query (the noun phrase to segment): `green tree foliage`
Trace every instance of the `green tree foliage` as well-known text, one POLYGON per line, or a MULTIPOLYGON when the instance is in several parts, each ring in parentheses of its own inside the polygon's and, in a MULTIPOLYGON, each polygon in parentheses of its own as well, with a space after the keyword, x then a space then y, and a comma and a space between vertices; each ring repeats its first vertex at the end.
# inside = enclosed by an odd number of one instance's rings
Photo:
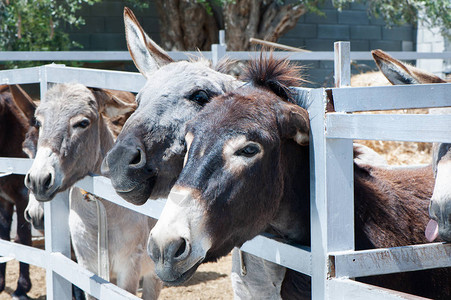
POLYGON ((76 14, 84 4, 93 4, 101 0, 67 0, 63 1, 47 0, 0 0, 0 37, 0 49, 6 51, 47 51, 51 50, 58 51, 70 50, 72 48, 81 46, 75 43, 70 41, 68 34, 64 32, 65 26, 73 26, 77 27, 84 24, 84 19, 76 14))
POLYGON ((341 10, 351 3, 358 2, 368 4, 370 14, 382 19, 389 25, 415 24, 417 21, 421 21, 430 27, 438 27, 445 33, 451 29, 451 0, 333 0, 334 5, 341 10))

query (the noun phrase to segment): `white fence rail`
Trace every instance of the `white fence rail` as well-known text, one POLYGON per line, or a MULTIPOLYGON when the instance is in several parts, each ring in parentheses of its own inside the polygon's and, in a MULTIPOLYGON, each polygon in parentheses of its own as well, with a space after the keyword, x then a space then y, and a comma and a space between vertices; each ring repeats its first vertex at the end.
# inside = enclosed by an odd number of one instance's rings
MULTIPOLYGON (((0 61, 130 61, 131 57, 128 51, 0 51, 0 61)), ((281 58, 288 58, 295 61, 328 60, 330 61, 334 60, 334 51, 298 52, 276 51, 275 56, 281 58)), ((225 55, 233 59, 244 60, 248 60, 256 56, 261 52, 235 51, 226 51, 226 45, 212 45, 212 51, 202 51, 202 56, 208 59, 213 59, 216 57, 225 55)), ((408 52, 400 51, 391 51, 389 54, 398 59, 405 60, 428 59, 451 59, 451 52, 418 52, 412 51, 408 52)), ((175 60, 182 60, 194 56, 199 55, 199 52, 191 51, 184 52, 174 51, 169 51, 168 54, 175 60)), ((350 58, 353 60, 373 60, 371 54, 367 51, 352 51, 350 58)))
MULTIPOLYGON (((402 294, 354 282, 348 279, 353 277, 451 266, 451 244, 440 243, 385 249, 354 251, 353 175, 352 138, 404 139, 410 140, 451 142, 451 116, 419 115, 414 116, 406 115, 391 117, 387 115, 353 115, 346 112, 370 110, 451 106, 451 85, 440 84, 436 85, 411 86, 407 89, 403 87, 365 88, 356 89, 352 88, 331 89, 337 113, 326 113, 327 94, 325 89, 298 89, 299 102, 309 110, 312 130, 310 149, 311 168, 311 205, 312 243, 311 248, 284 244, 261 235, 243 245, 242 250, 311 276, 313 299, 342 299, 359 291, 367 299, 395 299, 414 298, 402 294), (425 134, 418 134, 419 128, 406 124, 414 119, 416 125, 421 124, 425 134), (382 121, 390 125, 386 128, 362 126, 369 123, 376 126, 382 121)), ((92 273, 81 268, 69 259, 69 232, 67 226, 60 225, 68 220, 68 193, 62 193, 53 201, 45 203, 45 227, 46 251, 0 241, 0 256, 15 256, 18 260, 47 268, 47 299, 70 299, 70 282, 96 297, 103 299, 115 299, 120 296, 127 300, 138 298, 101 279, 92 273)), ((39 67, 0 72, 0 84, 41 83, 41 92, 45 91, 48 83, 79 81, 88 86, 99 87, 137 92, 145 82, 142 76, 136 73, 96 70, 48 65, 39 67)), ((83 179, 75 185, 117 204, 154 218, 158 218, 164 205, 164 200, 149 201, 142 206, 135 206, 125 201, 116 194, 107 178, 96 176, 83 179)), ((10 172, 24 175, 31 165, 31 160, 25 159, 0 158, 0 172, 10 172)))

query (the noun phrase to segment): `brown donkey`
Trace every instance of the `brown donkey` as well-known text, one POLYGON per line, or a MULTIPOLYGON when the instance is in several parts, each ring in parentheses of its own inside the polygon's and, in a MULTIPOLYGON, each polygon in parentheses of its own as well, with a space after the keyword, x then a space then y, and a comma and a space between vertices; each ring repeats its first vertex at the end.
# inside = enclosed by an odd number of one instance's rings
MULTIPOLYGON (((30 98, 22 88, 16 85, 0 85, 0 157, 28 157, 22 150, 22 144, 29 126, 28 119, 34 114, 35 106, 30 98)), ((28 189, 23 185, 24 176, 20 175, 15 175, 3 176, 0 172, 0 238, 9 241, 14 206, 16 207, 17 217, 17 235, 14 241, 26 245, 31 246, 31 229, 30 224, 24 219, 24 211, 28 202, 28 189)), ((28 299, 26 294, 31 288, 31 283, 29 275, 29 265, 24 263, 20 263, 20 273, 17 287, 12 296, 16 299, 28 299)), ((0 265, 0 292, 4 290, 5 286, 5 274, 6 262, 0 265)))
MULTIPOLYGON (((428 224, 426 234, 429 240, 432 241, 436 239, 438 235, 447 242, 451 242, 451 143, 434 143, 433 148, 433 168, 436 180, 435 181, 434 191, 430 202, 429 209, 431 220, 428 224)), ((393 85, 416 84, 446 83, 448 82, 434 75, 399 61, 389 55, 381 50, 373 50, 372 54, 375 61, 380 70, 393 85)), ((444 109, 431 109, 430 113, 451 114, 451 107, 444 109)))
MULTIPOLYGON (((248 85, 218 97, 210 103, 186 127, 186 140, 188 149, 185 165, 170 195, 160 218, 149 237, 148 252, 156 264, 157 275, 168 284, 180 284, 189 279, 201 263, 215 260, 264 231, 272 233, 288 242, 309 245, 310 240, 309 139, 309 117, 306 110, 294 104, 288 87, 296 84, 297 72, 287 62, 270 59, 262 59, 251 64, 248 70, 248 85)), ((411 170, 390 170, 363 164, 354 164, 355 192, 355 246, 357 250, 426 243, 422 229, 427 222, 427 205, 433 186, 433 176, 431 167, 411 170)), ((426 271, 361 278, 365 282, 436 299, 450 299, 449 269, 426 271)), ((310 297, 310 281, 309 277, 287 269, 281 292, 282 297, 288 299, 304 299, 310 297)))

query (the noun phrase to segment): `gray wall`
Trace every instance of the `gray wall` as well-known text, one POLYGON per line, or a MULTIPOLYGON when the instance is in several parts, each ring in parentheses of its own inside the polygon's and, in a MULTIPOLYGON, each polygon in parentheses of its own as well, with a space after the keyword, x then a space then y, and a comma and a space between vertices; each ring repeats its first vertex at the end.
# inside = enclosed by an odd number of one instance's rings
MULTIPOLYGON (((333 51, 333 43, 336 41, 351 41, 351 51, 369 51, 375 49, 381 49, 387 51, 411 51, 415 50, 416 37, 416 30, 414 26, 408 25, 399 27, 387 28, 382 20, 369 17, 367 13, 367 9, 366 5, 355 3, 350 5, 349 8, 340 12, 332 6, 331 1, 327 0, 322 10, 326 16, 320 16, 316 14, 307 14, 301 17, 296 27, 279 40, 280 43, 315 51, 333 51)), ((333 82, 333 61, 316 62, 306 62, 308 78, 315 83, 311 86, 330 86, 333 82)), ((377 68, 372 61, 356 62, 358 68, 354 63, 352 70, 353 74, 377 68)))
MULTIPOLYGON (((326 16, 321 16, 309 13, 301 17, 296 27, 280 39, 280 43, 315 51, 333 51, 333 41, 343 40, 351 41, 351 51, 367 51, 379 48, 388 51, 411 51, 416 49, 416 29, 412 25, 390 28, 386 28, 381 20, 368 17, 366 10, 366 6, 358 3, 351 4, 349 8, 340 12, 332 6, 331 1, 327 0, 322 9, 326 16)), ((93 6, 85 7, 81 14, 86 18, 86 25, 79 29, 67 28, 72 38, 84 46, 83 50, 126 50, 123 20, 123 8, 126 1, 114 0, 107 0, 93 6)), ((308 68, 308 79, 314 83, 310 86, 328 86, 332 85, 333 62, 329 61, 323 62, 318 61, 304 63, 308 68)), ((143 11, 134 10, 144 29, 158 44, 160 40, 158 16, 154 2, 150 0, 150 7, 143 11)), ((357 63, 362 65, 358 68, 353 67, 353 73, 364 71, 375 68, 374 63, 366 61, 357 63)))
MULTIPOLYGON (((92 6, 85 6, 80 13, 86 21, 86 25, 78 29, 74 28, 67 28, 71 38, 83 46, 82 50, 97 51, 112 51, 127 50, 125 39, 123 17, 123 10, 126 5, 126 1, 114 0, 105 0, 92 6)), ((140 23, 148 34, 153 39, 158 43, 160 40, 158 14, 154 2, 150 1, 149 9, 141 10, 133 9, 140 23)))

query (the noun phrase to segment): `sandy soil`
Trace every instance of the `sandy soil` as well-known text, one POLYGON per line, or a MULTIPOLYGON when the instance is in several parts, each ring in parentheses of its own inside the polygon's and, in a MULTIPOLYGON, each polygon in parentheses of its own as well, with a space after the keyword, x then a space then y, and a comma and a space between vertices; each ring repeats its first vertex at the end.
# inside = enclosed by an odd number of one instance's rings
MULTIPOLYGON (((196 300, 201 299, 224 300, 233 298, 232 290, 230 281, 231 259, 231 254, 219 260, 217 263, 210 263, 201 265, 196 273, 190 281, 183 286, 175 287, 164 287, 159 298, 165 300, 171 299, 196 300)), ((32 299, 45 300, 46 289, 45 284, 45 270, 39 267, 31 266, 30 272, 32 283, 32 289, 28 294, 32 299)), ((17 261, 11 261, 7 263, 6 287, 4 292, 0 293, 0 300, 11 300, 10 296, 14 291, 16 287, 19 269, 19 265, 17 261)))

